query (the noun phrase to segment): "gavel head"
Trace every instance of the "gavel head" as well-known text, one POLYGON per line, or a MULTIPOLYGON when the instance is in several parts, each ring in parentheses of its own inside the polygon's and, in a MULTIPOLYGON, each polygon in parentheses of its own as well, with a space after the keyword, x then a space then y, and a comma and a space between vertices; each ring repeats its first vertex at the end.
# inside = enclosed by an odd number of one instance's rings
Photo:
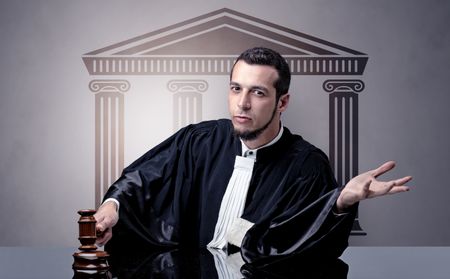
POLYGON ((95 245, 96 239, 96 221, 93 215, 94 215, 96 211, 92 209, 85 209, 83 210, 79 210, 78 213, 81 216, 78 222, 79 226, 79 236, 78 238, 81 244, 82 245, 78 248, 82 251, 92 251, 97 249, 97 246, 95 245))

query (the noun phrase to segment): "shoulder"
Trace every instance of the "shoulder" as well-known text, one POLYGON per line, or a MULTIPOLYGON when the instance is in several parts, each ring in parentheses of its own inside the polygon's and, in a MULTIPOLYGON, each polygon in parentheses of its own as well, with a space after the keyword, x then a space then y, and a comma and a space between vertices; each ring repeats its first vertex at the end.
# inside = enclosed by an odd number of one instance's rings
POLYGON ((199 123, 193 124, 188 125, 176 132, 175 136, 176 135, 184 137, 199 139, 205 138, 205 137, 209 138, 213 138, 217 137, 221 138, 226 137, 232 135, 232 125, 230 120, 226 119, 220 119, 218 120, 211 120, 203 121, 199 123))
POLYGON ((319 148, 308 142, 300 137, 296 139, 296 143, 294 149, 295 159, 293 160, 296 167, 296 176, 298 181, 302 181, 303 185, 308 185, 314 188, 320 195, 328 191, 339 187, 335 179, 333 170, 331 166, 327 155, 319 148))
POLYGON ((309 174, 319 174, 332 173, 331 167, 328 158, 324 152, 317 148, 315 148, 315 149, 311 151, 305 159, 303 165, 302 169, 302 173, 309 174))
POLYGON ((193 124, 188 125, 180 130, 186 130, 190 131, 194 133, 208 133, 217 130, 222 130, 229 131, 232 127, 231 121, 227 119, 219 119, 217 120, 208 120, 193 124))
POLYGON ((312 160, 319 159, 323 156, 327 157, 321 150, 298 134, 291 133, 291 132, 288 128, 284 127, 283 137, 281 138, 279 144, 282 150, 287 153, 293 155, 291 156, 306 158, 311 156, 312 160))
POLYGON ((290 143, 289 146, 290 151, 293 155, 297 164, 301 165, 301 172, 304 174, 311 174, 328 173, 332 172, 330 164, 328 157, 325 152, 311 143, 304 139, 299 135, 293 134, 288 130, 287 130, 290 143))
POLYGON ((216 148, 227 146, 233 146, 236 141, 233 131, 233 127, 231 121, 227 119, 221 119, 217 120, 211 120, 205 121, 195 124, 191 124, 185 127, 180 130, 174 135, 177 146, 181 147, 185 147, 200 148, 205 145, 213 146, 216 148))
POLYGON ((208 145, 222 146, 225 141, 232 141, 232 133, 230 133, 231 125, 231 120, 221 119, 219 120, 211 120, 185 126, 165 140, 149 150, 129 166, 128 165, 127 170, 130 170, 144 162, 153 159, 158 160, 168 158, 175 158, 181 154, 192 154, 192 150, 200 150, 208 145))

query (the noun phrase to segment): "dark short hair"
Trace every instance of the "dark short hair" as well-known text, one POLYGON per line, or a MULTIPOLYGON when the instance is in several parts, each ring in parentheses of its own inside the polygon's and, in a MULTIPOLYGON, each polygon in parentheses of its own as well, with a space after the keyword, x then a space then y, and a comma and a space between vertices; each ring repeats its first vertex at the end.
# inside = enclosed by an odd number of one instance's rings
POLYGON ((285 59, 277 52, 271 49, 266 48, 262 47, 253 47, 255 48, 248 49, 238 56, 231 70, 230 76, 230 80, 233 73, 234 67, 238 61, 242 60, 251 65, 264 65, 271 66, 275 68, 278 74, 278 79, 274 82, 274 87, 276 90, 276 94, 277 100, 284 94, 288 93, 291 78, 291 74, 289 66, 285 59))

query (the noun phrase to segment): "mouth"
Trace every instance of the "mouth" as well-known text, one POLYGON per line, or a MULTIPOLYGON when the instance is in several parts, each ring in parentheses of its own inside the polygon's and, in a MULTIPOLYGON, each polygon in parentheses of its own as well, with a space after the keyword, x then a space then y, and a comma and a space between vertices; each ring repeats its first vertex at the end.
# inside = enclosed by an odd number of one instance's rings
POLYGON ((251 119, 249 116, 243 115, 235 115, 234 118, 236 122, 241 124, 246 123, 247 123, 252 120, 251 119))

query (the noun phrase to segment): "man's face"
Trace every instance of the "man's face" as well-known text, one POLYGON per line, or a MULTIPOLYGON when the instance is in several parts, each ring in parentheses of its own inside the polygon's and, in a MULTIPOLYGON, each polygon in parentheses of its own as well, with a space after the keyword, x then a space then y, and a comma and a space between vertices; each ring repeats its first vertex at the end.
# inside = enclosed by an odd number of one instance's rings
POLYGON ((287 108, 288 94, 282 96, 278 102, 276 100, 276 90, 273 85, 278 78, 277 70, 271 66, 259 65, 250 65, 240 59, 235 65, 231 77, 228 101, 231 118, 235 131, 244 140, 253 141, 257 141, 255 148, 268 142, 276 136, 279 130, 279 125, 280 113, 287 108))

